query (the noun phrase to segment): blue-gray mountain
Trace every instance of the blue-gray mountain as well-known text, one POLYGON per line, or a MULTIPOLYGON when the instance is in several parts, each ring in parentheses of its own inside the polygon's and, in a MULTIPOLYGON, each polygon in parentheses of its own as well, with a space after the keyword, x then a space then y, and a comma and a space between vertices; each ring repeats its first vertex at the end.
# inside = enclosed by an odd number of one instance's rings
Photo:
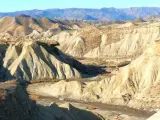
POLYGON ((143 18, 155 15, 160 15, 160 8, 156 7, 135 7, 133 8, 125 8, 121 9, 111 8, 91 9, 76 8, 60 9, 55 9, 39 10, 35 10, 21 11, 4 13, 0 13, 0 17, 9 16, 16 16, 22 14, 30 15, 30 16, 39 18, 40 17, 47 17, 51 19, 65 19, 72 20, 70 19, 87 20, 109 20, 107 21, 114 20, 133 20, 137 18, 143 18))

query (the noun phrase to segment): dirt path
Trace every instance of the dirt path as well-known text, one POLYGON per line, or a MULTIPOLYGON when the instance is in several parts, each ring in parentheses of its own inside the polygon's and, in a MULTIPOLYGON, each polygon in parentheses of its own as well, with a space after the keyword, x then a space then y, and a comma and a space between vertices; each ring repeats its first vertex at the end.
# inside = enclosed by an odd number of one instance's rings
POLYGON ((47 105, 47 106, 51 104, 52 103, 62 104, 66 103, 70 103, 74 105, 80 104, 78 105, 82 107, 83 106, 87 107, 85 106, 91 106, 93 108, 100 109, 98 110, 105 111, 110 111, 115 112, 119 114, 124 114, 129 116, 133 116, 138 118, 142 118, 139 120, 143 119, 141 120, 148 118, 154 114, 155 112, 146 111, 142 110, 135 109, 123 106, 111 105, 106 104, 102 103, 92 102, 89 103, 89 102, 80 101, 67 99, 61 100, 57 98, 52 97, 48 97, 40 96, 40 97, 37 102, 39 104, 43 105, 47 105))

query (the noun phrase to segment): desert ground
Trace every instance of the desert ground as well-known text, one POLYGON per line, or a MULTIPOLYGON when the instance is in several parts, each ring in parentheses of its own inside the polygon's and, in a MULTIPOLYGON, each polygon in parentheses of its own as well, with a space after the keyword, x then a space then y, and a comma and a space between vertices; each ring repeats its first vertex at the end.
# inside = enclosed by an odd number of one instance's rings
POLYGON ((48 18, 35 18, 24 15, 13 17, 6 17, 0 18, 0 72, 0 119, 5 120, 21 120, 25 118, 27 120, 146 120, 154 114, 158 112, 160 108, 160 35, 160 22, 156 21, 145 21, 141 20, 135 21, 128 21, 108 23, 106 22, 66 21, 55 21, 48 18))

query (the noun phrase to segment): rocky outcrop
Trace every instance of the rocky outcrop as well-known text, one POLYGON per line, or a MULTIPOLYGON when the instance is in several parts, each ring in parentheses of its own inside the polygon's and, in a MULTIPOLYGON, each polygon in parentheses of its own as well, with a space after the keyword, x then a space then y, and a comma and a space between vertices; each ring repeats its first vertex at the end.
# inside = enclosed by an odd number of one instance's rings
POLYGON ((84 53, 86 48, 84 40, 79 36, 78 37, 79 32, 76 31, 72 33, 72 34, 68 32, 62 32, 56 35, 51 38, 52 39, 58 42, 59 42, 60 46, 58 46, 59 49, 66 53, 76 57, 83 57, 84 53))
POLYGON ((2 57, 2 65, 0 70, 1 74, 1 79, 2 81, 12 79, 14 78, 18 78, 22 80, 37 80, 42 81, 63 79, 81 78, 81 77, 90 75, 94 76, 101 73, 106 72, 103 68, 96 66, 83 65, 72 57, 65 54, 55 47, 58 43, 54 41, 46 42, 39 41, 35 41, 23 40, 25 41, 21 41, 15 42, 16 41, 5 42, 7 47, 7 45, 9 45, 7 49, 3 49, 4 53, 2 52, 4 54, 2 57))

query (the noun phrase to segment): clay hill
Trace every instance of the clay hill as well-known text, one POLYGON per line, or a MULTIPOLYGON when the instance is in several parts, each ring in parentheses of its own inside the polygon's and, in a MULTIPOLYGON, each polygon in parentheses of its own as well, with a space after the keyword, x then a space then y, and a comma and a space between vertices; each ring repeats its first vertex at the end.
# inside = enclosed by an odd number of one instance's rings
POLYGON ((142 53, 144 48, 153 41, 159 38, 159 22, 152 23, 141 20, 127 22, 108 24, 110 23, 91 23, 75 21, 70 22, 68 21, 53 21, 47 18, 40 18, 36 19, 25 15, 14 17, 5 17, 0 19, 1 22, 0 27, 0 39, 3 40, 25 40, 23 39, 33 40, 52 41, 57 41, 59 44, 58 48, 65 53, 75 57, 98 58, 113 57, 117 56, 122 57, 131 57, 137 56, 142 53))
POLYGON ((30 41, 26 40, 28 41, 22 41, 12 42, 6 43, 1 41, 1 65, 2 63, 1 69, 1 73, 2 73, 1 77, 2 81, 6 79, 10 79, 17 78, 24 80, 45 80, 47 81, 53 79, 65 79, 78 78, 82 77, 86 75, 95 75, 104 71, 100 67, 83 65, 72 57, 65 54, 55 47, 58 43, 53 41, 49 43, 47 43, 39 41, 30 41))
POLYGON ((79 30, 75 30, 71 32, 64 31, 56 35, 51 37, 51 39, 53 39, 59 42, 60 44, 59 49, 60 49, 64 52, 76 57, 97 58, 104 58, 106 59, 107 57, 111 58, 118 57, 122 58, 123 57, 131 57, 137 56, 142 53, 146 46, 154 41, 154 40, 159 39, 160 35, 159 30, 159 26, 160 24, 158 22, 152 23, 141 23, 127 22, 123 24, 116 24, 100 26, 86 26, 79 30), (73 49, 74 51, 71 50, 73 49))
POLYGON ((38 34, 39 33, 46 31, 51 31, 55 33, 60 31, 62 30, 69 29, 69 26, 66 26, 62 24, 44 17, 45 18, 40 18, 36 19, 26 15, 18 15, 20 16, 12 17, 4 17, 0 19, 0 33, 1 39, 10 39, 7 37, 16 37, 14 38, 25 37, 27 35, 28 35, 33 32, 38 34))

